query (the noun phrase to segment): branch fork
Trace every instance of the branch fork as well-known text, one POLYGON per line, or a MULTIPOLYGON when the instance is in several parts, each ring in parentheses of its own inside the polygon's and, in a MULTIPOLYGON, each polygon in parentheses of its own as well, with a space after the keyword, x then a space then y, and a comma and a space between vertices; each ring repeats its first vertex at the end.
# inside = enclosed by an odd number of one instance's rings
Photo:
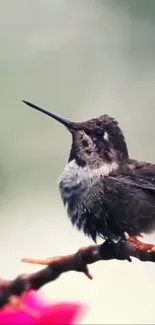
POLYGON ((27 274, 19 275, 16 279, 12 280, 13 281, 0 279, 0 308, 3 308, 6 304, 18 305, 18 301, 17 297, 21 296, 30 290, 38 290, 44 285, 57 279, 61 275, 66 272, 73 271, 84 273, 91 281, 93 278, 92 274, 89 272, 88 265, 103 260, 110 260, 114 259, 121 260, 127 260, 131 262, 131 257, 134 257, 144 262, 144 261, 155 262, 155 245, 143 243, 137 239, 133 237, 131 237, 122 242, 118 247, 117 252, 111 244, 106 241, 101 245, 96 245, 80 248, 76 253, 64 256, 60 256, 51 258, 44 259, 44 260, 28 258, 23 258, 22 262, 34 264, 44 265, 46 267, 39 271, 31 274, 27 274))

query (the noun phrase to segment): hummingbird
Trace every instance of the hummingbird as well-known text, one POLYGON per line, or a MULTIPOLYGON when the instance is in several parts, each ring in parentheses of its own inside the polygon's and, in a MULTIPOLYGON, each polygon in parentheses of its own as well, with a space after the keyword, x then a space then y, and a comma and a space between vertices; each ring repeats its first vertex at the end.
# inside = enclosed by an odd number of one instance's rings
POLYGON ((60 178, 59 183, 60 194, 68 215, 72 223, 77 229, 82 231, 95 242, 99 237, 107 241, 116 245, 126 239, 126 234, 130 237, 138 237, 144 234, 149 234, 155 231, 155 165, 150 163, 140 161, 130 158, 124 134, 116 119, 106 114, 89 120, 84 122, 71 122, 27 101, 23 100, 24 103, 56 120, 66 127, 72 137, 72 143, 68 161, 60 178))

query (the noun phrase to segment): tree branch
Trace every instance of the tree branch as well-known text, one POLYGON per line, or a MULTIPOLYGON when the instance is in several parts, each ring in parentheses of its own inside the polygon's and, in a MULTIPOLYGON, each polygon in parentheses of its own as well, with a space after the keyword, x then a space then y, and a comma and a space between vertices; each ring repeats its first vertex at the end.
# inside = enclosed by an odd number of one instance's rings
POLYGON ((101 245, 90 246, 79 249, 79 251, 74 254, 63 256, 51 258, 45 260, 23 259, 22 261, 27 263, 31 263, 45 265, 47 267, 39 271, 31 274, 23 275, 18 276, 15 280, 11 281, 7 280, 0 280, 0 308, 1 308, 10 302, 10 298, 13 296, 20 296, 24 293, 30 290, 37 290, 46 284, 57 279, 60 275, 66 272, 71 271, 75 271, 84 273, 88 278, 92 279, 93 277, 89 272, 88 265, 102 260, 110 260, 114 259, 123 260, 127 260, 131 261, 130 256, 134 257, 142 261, 146 261, 155 262, 155 246, 150 244, 146 244, 141 242, 135 238, 129 238, 123 242, 117 247, 117 251, 115 250, 115 246, 110 243, 106 241, 101 245))

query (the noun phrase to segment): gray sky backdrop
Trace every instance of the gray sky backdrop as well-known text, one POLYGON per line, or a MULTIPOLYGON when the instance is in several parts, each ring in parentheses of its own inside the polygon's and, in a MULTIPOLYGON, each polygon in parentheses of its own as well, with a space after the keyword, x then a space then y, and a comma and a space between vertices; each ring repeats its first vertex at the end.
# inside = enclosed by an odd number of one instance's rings
MULTIPOLYGON (((0 0, 0 87, 1 91, 0 102, 1 112, 0 129, 0 239, 1 277, 12 278, 22 272, 33 272, 41 267, 20 264, 20 258, 25 257, 43 257, 74 252, 81 246, 92 242, 72 228, 62 204, 59 194, 57 182, 67 160, 71 139, 65 129, 54 121, 23 105, 20 99, 27 99, 69 119, 82 120, 106 113, 116 117, 125 133, 131 155, 141 160, 155 161, 155 150, 154 146, 155 134, 154 122, 155 114, 155 1, 150 0, 28 0, 0 0)), ((132 264, 125 262, 103 262, 92 265, 90 269, 94 276, 94 281, 88 281, 84 276, 74 273, 64 275, 57 281, 43 288, 47 295, 54 300, 71 299, 83 301, 90 305, 91 311, 83 322, 87 324, 92 323, 150 324, 155 322, 154 296, 155 288, 155 265, 134 260, 132 264)), ((155 241, 155 234, 145 240, 155 241)))

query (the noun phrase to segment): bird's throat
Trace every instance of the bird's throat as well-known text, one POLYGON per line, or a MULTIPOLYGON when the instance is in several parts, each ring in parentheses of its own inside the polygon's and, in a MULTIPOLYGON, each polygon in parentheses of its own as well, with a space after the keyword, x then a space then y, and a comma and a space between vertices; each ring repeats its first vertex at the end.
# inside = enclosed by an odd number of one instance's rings
POLYGON ((82 188, 88 189, 87 188, 94 182, 100 177, 108 176, 111 172, 117 170, 119 165, 115 162, 109 163, 103 163, 100 167, 96 168, 93 168, 89 166, 86 166, 82 167, 77 164, 76 160, 73 160, 67 164, 62 175, 61 175, 59 183, 60 187, 61 194, 63 197, 64 192, 67 191, 68 193, 81 184, 82 188))

